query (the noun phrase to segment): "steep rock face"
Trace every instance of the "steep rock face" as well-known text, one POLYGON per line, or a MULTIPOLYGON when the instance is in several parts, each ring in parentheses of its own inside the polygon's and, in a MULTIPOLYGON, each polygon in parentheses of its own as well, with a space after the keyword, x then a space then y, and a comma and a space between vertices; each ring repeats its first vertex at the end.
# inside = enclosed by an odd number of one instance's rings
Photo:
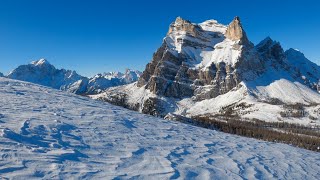
POLYGON ((192 24, 190 21, 182 19, 181 17, 177 17, 174 23, 170 25, 168 33, 169 34, 173 33, 175 31, 183 31, 195 37, 195 36, 199 35, 199 32, 200 28, 196 25, 192 24))
POLYGON ((4 77, 3 73, 0 72, 0 77, 4 77))
POLYGON ((209 98, 213 98, 221 94, 223 94, 237 87, 243 76, 247 76, 248 72, 255 74, 263 69, 259 57, 254 59, 252 53, 254 50, 252 43, 249 42, 238 17, 236 17, 228 27, 222 25, 213 20, 210 20, 200 24, 194 24, 179 17, 171 25, 162 45, 155 53, 151 62, 147 65, 145 70, 139 80, 137 86, 140 87, 144 86, 152 92, 158 95, 162 95, 168 97, 180 98, 194 96, 194 100, 201 100, 209 98))
POLYGON ((267 61, 271 63, 270 65, 274 67, 275 68, 286 68, 286 57, 284 51, 279 42, 274 41, 269 37, 267 37, 267 38, 260 42, 256 47, 257 50, 266 63, 267 61))
POLYGON ((230 39, 234 41, 238 41, 238 40, 242 43, 248 43, 249 41, 245 32, 241 24, 240 19, 238 16, 234 18, 234 19, 230 24, 227 29, 225 35, 228 39, 230 39))

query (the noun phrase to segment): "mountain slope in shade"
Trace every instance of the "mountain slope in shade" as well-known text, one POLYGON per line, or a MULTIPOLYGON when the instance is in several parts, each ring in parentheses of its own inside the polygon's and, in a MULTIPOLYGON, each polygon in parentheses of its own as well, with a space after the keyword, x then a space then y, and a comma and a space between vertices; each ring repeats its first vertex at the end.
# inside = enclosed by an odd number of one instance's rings
POLYGON ((164 117, 170 113, 190 117, 199 116, 222 117, 227 114, 244 119, 258 119, 266 121, 283 121, 307 124, 320 124, 320 96, 317 92, 319 88, 320 68, 309 60, 299 51, 292 49, 284 51, 280 43, 268 37, 256 45, 250 42, 241 23, 240 18, 236 17, 228 26, 223 25, 214 20, 209 20, 202 23, 196 24, 178 17, 170 26, 161 46, 155 53, 151 62, 147 64, 146 68, 136 84, 112 88, 99 95, 91 96, 94 98, 103 100, 148 114, 164 117))
POLYGON ((57 69, 46 60, 45 59, 41 59, 37 61, 34 61, 27 65, 22 65, 15 69, 7 76, 8 78, 20 80, 34 83, 50 87, 57 89, 64 90, 78 94, 93 94, 101 92, 109 87, 122 85, 130 83, 137 81, 141 73, 138 71, 134 71, 127 69, 124 74, 118 72, 102 74, 99 74, 91 78, 84 77, 78 74, 74 71, 62 69, 57 69))
POLYGON ((0 141, 1 147, 0 178, 25 179, 165 179, 272 179, 315 179, 319 178, 320 164, 319 153, 297 148, 287 145, 256 140, 223 133, 153 117, 128 110, 102 102, 30 83, 0 77, 0 141))

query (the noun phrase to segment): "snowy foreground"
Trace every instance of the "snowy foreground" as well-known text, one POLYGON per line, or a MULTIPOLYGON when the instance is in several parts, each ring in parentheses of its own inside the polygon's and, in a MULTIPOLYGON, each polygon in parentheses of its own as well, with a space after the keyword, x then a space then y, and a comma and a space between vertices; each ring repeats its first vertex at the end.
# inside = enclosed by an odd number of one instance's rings
POLYGON ((318 153, 281 144, 271 143, 236 136, 179 123, 156 118, 83 97, 28 83, 0 78, 0 158, 0 177, 22 179, 30 179, 35 178, 54 179, 82 178, 87 179, 95 178, 111 179, 115 178, 124 179, 133 178, 144 179, 174 179, 178 178, 219 179, 316 179, 320 177, 320 154, 318 153))

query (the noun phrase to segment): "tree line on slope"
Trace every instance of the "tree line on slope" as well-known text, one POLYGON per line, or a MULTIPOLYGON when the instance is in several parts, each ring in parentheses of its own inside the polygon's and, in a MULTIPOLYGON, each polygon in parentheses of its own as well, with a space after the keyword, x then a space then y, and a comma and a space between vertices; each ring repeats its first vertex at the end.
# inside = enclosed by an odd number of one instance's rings
POLYGON ((190 118, 186 118, 181 116, 177 116, 173 119, 181 122, 186 123, 205 128, 210 129, 218 130, 227 133, 263 140, 271 142, 275 142, 284 143, 310 150, 320 152, 320 126, 312 127, 296 124, 292 124, 284 122, 267 122, 256 120, 247 121, 234 119, 235 118, 226 118, 223 120, 214 118, 207 116, 197 116, 190 118))

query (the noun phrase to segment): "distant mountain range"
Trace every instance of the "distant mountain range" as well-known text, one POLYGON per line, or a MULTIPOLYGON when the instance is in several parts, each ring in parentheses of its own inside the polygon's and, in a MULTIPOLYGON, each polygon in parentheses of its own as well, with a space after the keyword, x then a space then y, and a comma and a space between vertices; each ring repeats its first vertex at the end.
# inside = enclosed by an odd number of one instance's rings
POLYGON ((57 69, 46 60, 41 58, 40 60, 31 62, 31 63, 26 65, 22 65, 18 67, 9 73, 6 77, 19 80, 30 82, 37 84, 71 92, 73 93, 86 95, 87 94, 94 94, 99 93, 105 90, 110 87, 122 85, 131 83, 137 81, 141 74, 141 72, 128 69, 123 73, 117 72, 112 72, 108 73, 98 74, 90 78, 79 75, 75 71, 62 69, 57 69))
POLYGON ((177 115, 194 118, 200 117, 217 118, 223 118, 230 117, 242 119, 257 119, 265 121, 286 121, 291 123, 314 124, 320 124, 320 97, 319 92, 320 67, 306 58, 300 51, 293 49, 284 51, 280 43, 268 37, 256 45, 250 42, 243 28, 239 17, 235 17, 233 21, 227 26, 219 23, 215 20, 209 20, 202 23, 196 24, 179 17, 169 26, 169 30, 161 46, 154 54, 152 61, 148 63, 137 83, 119 87, 114 87, 101 94, 92 97, 126 107, 140 112, 162 117, 173 118, 177 115))

